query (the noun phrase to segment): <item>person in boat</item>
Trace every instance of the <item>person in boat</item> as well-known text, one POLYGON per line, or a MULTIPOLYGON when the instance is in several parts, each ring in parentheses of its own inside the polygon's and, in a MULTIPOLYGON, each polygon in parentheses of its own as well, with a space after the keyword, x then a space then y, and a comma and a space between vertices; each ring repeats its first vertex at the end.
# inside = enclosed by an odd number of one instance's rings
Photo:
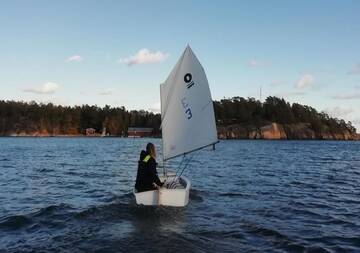
POLYGON ((156 166, 157 166, 156 159, 156 152, 154 144, 148 143, 146 147, 146 151, 142 150, 140 154, 140 159, 138 163, 138 167, 136 180, 135 187, 138 192, 157 190, 157 188, 163 186, 163 184, 160 180, 157 173, 156 166))

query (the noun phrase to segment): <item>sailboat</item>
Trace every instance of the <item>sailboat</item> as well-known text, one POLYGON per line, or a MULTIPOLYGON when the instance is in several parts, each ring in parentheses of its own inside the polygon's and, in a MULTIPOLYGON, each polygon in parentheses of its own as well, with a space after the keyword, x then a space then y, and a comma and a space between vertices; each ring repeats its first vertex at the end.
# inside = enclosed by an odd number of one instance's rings
MULTIPOLYGON (((189 201, 189 194, 191 186, 190 180, 181 174, 186 166, 176 173, 172 173, 166 170, 166 162, 177 157, 182 157, 186 160, 192 152, 214 145, 218 142, 216 126, 214 114, 213 103, 208 83, 204 69, 195 55, 189 45, 188 45, 169 75, 165 82, 160 85, 161 111, 162 147, 164 170, 163 175, 159 176, 161 180, 166 182, 163 187, 153 191, 137 192, 134 188, 134 193, 137 204, 149 205, 182 206, 186 206, 189 201)), ((187 165, 191 162, 187 159, 187 165)))

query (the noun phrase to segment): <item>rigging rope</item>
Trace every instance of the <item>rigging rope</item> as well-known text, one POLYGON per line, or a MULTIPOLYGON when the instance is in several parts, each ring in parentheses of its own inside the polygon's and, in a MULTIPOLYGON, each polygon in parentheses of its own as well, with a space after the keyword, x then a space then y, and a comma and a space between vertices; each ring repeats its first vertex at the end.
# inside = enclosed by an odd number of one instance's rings
POLYGON ((184 166, 181 171, 181 172, 177 177, 177 172, 180 170, 181 166, 181 165, 185 159, 185 154, 183 158, 183 159, 180 164, 179 168, 178 168, 174 178, 168 186, 169 189, 175 188, 176 185, 178 180, 181 176, 184 171, 187 167, 195 155, 194 154, 188 158, 184 166))

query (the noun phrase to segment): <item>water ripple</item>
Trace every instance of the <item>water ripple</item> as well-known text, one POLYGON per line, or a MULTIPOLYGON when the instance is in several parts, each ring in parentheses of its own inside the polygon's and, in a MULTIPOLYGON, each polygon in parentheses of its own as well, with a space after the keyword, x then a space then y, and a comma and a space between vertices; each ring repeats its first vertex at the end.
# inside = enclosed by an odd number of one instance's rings
MULTIPOLYGON (((161 139, 88 138, 0 138, 0 252, 143 252, 145 245, 148 252, 344 252, 360 252, 360 187, 360 146, 360 142, 304 141, 223 141, 218 144, 215 152, 204 150, 194 154, 193 161, 185 173, 192 181, 189 206, 182 208, 137 206, 131 192, 136 176, 136 163, 139 152, 149 140, 160 147, 161 139)), ((182 159, 170 160, 167 166, 176 169, 182 159)))

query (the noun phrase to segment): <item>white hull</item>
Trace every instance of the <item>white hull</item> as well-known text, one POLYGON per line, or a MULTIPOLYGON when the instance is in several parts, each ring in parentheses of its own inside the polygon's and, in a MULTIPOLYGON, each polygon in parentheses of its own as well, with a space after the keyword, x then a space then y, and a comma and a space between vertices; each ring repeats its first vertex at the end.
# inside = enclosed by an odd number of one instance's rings
MULTIPOLYGON (((174 189, 168 189, 164 187, 159 188, 159 190, 140 192, 138 194, 134 188, 134 193, 136 200, 136 204, 149 205, 158 205, 169 206, 182 207, 187 205, 189 200, 189 193, 191 186, 190 180, 183 176, 181 176, 179 182, 181 183, 174 189)), ((167 177, 166 181, 171 182, 175 177, 167 177)), ((165 178, 160 177, 161 181, 165 178)))

